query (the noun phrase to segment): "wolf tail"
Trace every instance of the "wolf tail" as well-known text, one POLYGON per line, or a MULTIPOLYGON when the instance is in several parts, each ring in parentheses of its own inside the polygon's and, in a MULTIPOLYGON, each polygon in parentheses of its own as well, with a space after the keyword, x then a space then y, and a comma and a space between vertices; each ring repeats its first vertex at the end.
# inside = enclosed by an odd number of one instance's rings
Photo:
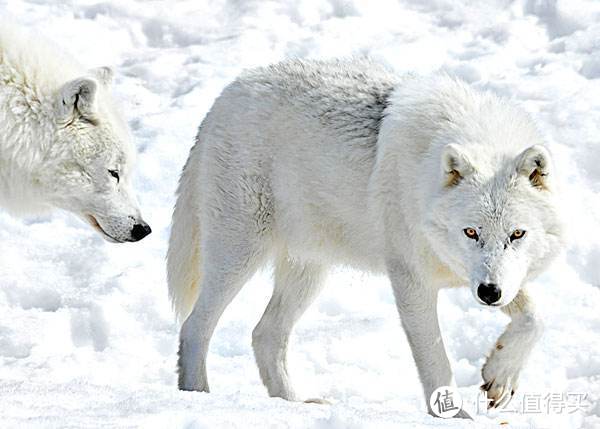
POLYGON ((198 297, 201 278, 199 205, 198 196, 198 176, 197 172, 198 164, 196 154, 198 142, 192 149, 181 175, 177 192, 177 198, 173 215, 167 255, 167 276, 170 299, 178 321, 183 322, 189 316, 198 297))

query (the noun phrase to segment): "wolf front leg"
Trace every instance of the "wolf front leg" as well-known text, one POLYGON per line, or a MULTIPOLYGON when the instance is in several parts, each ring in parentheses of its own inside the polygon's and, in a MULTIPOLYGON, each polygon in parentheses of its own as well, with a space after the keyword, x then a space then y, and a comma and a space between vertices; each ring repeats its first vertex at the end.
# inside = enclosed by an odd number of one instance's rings
MULTIPOLYGON (((389 275, 402 324, 412 351, 424 392, 429 414, 436 415, 432 412, 429 402, 430 396, 438 387, 454 385, 452 370, 446 353, 439 326, 437 312, 437 302, 438 290, 417 280, 414 276, 399 263, 388 264, 389 275)), ((471 418, 462 408, 456 417, 465 418, 471 418)))
POLYGON ((501 309, 511 317, 511 321, 496 343, 482 370, 482 376, 484 383, 481 388, 488 393, 489 407, 499 407, 508 403, 514 394, 517 387, 520 371, 526 362, 535 343, 541 334, 542 328, 541 322, 536 315, 534 305, 525 291, 521 290, 512 302, 501 309))

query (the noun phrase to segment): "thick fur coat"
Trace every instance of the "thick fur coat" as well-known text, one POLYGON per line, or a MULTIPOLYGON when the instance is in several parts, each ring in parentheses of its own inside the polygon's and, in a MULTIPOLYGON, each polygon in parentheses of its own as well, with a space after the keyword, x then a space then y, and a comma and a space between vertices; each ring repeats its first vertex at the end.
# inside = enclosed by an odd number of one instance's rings
POLYGON ((437 315, 437 292, 441 287, 468 286, 479 304, 500 307, 513 318, 483 367, 484 386, 494 407, 510 399, 518 383, 518 376, 541 327, 526 291, 526 282, 539 274, 562 247, 561 221, 557 208, 551 159, 531 119, 524 112, 494 94, 478 91, 455 79, 443 75, 430 77, 398 76, 369 61, 292 61, 246 72, 224 90, 204 120, 182 174, 173 221, 168 260, 169 288, 174 305, 182 321, 179 357, 179 384, 181 389, 207 391, 206 358, 209 341, 220 315, 251 275, 266 262, 274 261, 275 287, 271 301, 253 333, 253 345, 261 376, 271 395, 297 400, 288 377, 286 362, 287 342, 294 324, 318 294, 327 268, 337 263, 388 275, 427 398, 438 387, 453 384, 453 376, 440 334, 437 315))

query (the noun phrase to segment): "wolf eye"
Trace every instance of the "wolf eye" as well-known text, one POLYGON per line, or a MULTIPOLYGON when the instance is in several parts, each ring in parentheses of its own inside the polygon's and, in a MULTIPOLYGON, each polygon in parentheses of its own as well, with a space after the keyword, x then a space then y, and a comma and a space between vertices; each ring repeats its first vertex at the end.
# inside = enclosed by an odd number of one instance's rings
POLYGON ((109 174, 117 180, 117 183, 119 183, 120 179, 119 172, 115 170, 108 170, 109 174))
POLYGON ((465 228, 463 231, 468 238, 478 241, 479 239, 479 237, 476 230, 473 228, 465 228))
POLYGON ((512 242, 516 240, 520 239, 524 237, 526 233, 526 231, 518 229, 514 231, 513 232, 510 237, 510 241, 512 242))

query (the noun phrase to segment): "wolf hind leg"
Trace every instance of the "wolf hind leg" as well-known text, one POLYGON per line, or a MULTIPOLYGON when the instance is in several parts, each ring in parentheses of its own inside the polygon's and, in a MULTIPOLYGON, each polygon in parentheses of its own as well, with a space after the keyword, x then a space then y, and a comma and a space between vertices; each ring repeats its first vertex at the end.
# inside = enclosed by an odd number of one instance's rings
POLYGON ((274 275, 275 283, 273 294, 263 315, 253 332, 252 343, 261 378, 268 390, 269 396, 292 400, 298 400, 289 381, 287 367, 287 355, 288 341, 292 330, 296 322, 315 299, 322 288, 325 270, 320 264, 295 262, 286 257, 281 257, 276 262, 274 275))
POLYGON ((190 314, 181 327, 178 365, 179 389, 209 392, 209 388, 206 369, 206 361, 210 339, 223 312, 247 281, 256 271, 264 261, 265 250, 259 235, 254 232, 232 232, 225 229, 213 228, 202 243, 202 277, 197 300, 190 314))

